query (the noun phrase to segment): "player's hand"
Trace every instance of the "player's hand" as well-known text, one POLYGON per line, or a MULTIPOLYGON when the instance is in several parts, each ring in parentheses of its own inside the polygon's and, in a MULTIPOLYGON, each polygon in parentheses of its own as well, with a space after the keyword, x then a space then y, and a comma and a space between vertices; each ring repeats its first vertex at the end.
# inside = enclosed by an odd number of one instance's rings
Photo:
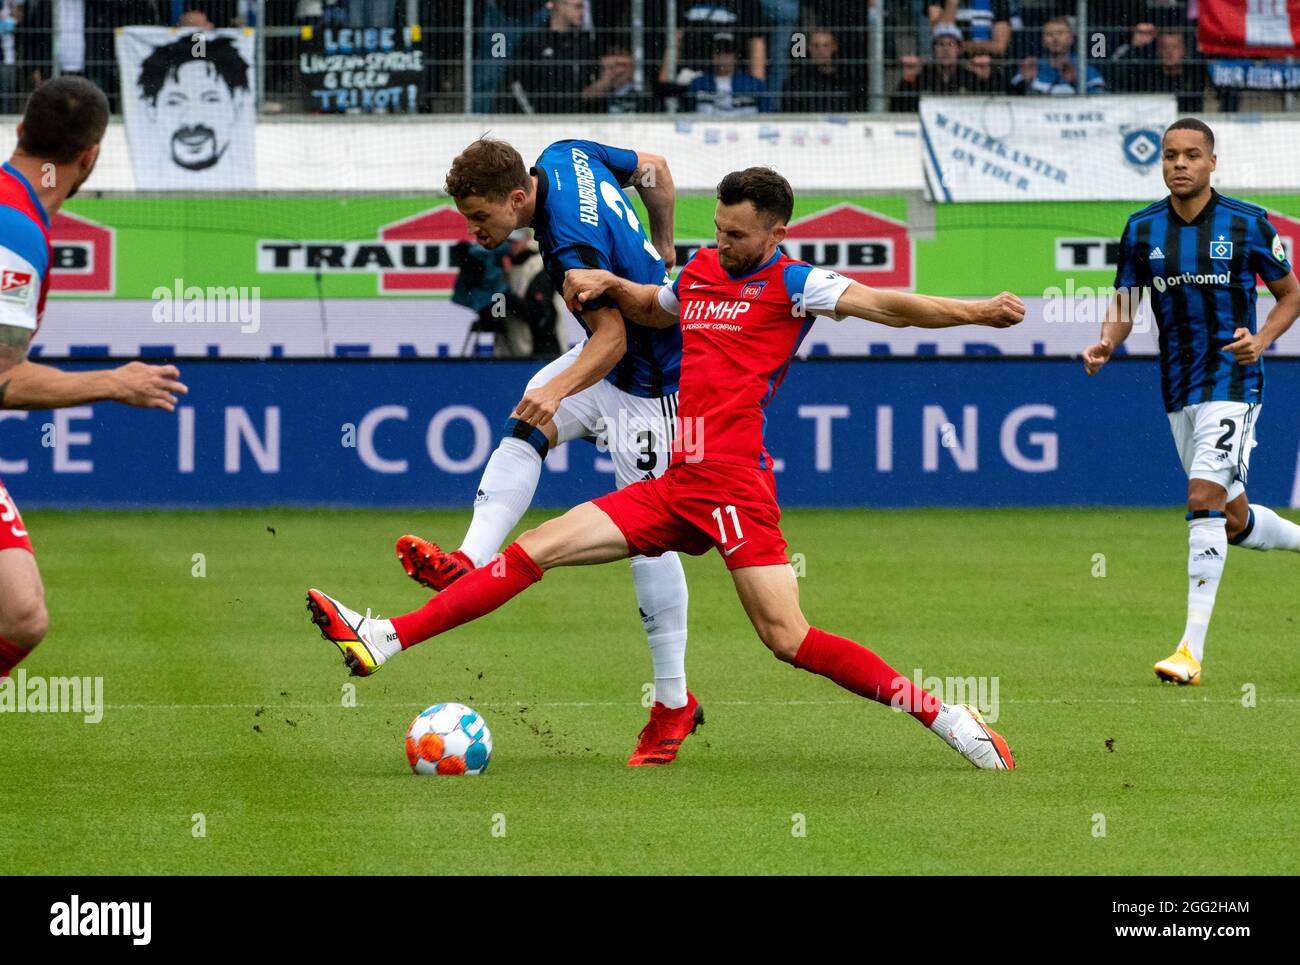
POLYGON ((114 401, 137 407, 162 409, 169 412, 174 411, 179 396, 189 393, 187 386, 181 382, 178 369, 172 365, 153 365, 140 362, 130 362, 112 371, 116 390, 113 396, 114 401))
POLYGON ((1025 317, 1025 305, 1019 297, 1009 292, 1004 291, 997 296, 978 303, 976 324, 997 328, 1006 328, 1019 323, 1025 317))
POLYGON ((1252 334, 1248 328, 1242 327, 1234 330, 1234 341, 1224 347, 1222 351, 1233 353, 1238 365, 1248 365, 1258 362, 1269 346, 1259 334, 1252 334))
POLYGON ((547 385, 543 385, 526 392, 512 414, 516 418, 536 427, 540 427, 551 422, 564 396, 547 385))
POLYGON ((580 311, 586 303, 602 295, 615 281, 614 275, 602 270, 592 269, 570 269, 565 276, 563 296, 567 306, 574 312, 580 311))
POLYGON ((665 242, 652 242, 660 256, 664 264, 666 272, 671 272, 675 265, 675 243, 671 238, 665 242))
POLYGON ((1108 342, 1103 340, 1087 348, 1083 354, 1083 360, 1087 376, 1095 375, 1110 358, 1114 347, 1108 342))

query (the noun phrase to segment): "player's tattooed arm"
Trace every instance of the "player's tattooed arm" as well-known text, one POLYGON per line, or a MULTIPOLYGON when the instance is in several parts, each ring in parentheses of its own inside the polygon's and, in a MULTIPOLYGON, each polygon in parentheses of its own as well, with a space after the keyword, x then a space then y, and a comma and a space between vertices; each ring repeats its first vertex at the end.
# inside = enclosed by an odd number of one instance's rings
POLYGON ((1087 375, 1095 375, 1110 358, 1115 350, 1126 340, 1133 328, 1133 321, 1140 295, 1140 289, 1118 289, 1109 304, 1103 323, 1100 340, 1087 348, 1082 355, 1087 375))
POLYGON ((573 312, 582 311, 584 305, 603 295, 609 296, 627 320, 644 326, 665 328, 678 324, 679 318, 659 305, 658 294, 661 286, 636 284, 603 270, 582 269, 569 271, 566 275, 563 296, 573 312))
POLYGON ((1025 308, 1021 299, 1006 291, 993 298, 980 301, 970 301, 877 289, 853 282, 842 292, 835 306, 835 314, 840 317, 856 317, 894 327, 918 327, 932 329, 969 325, 1003 328, 1017 324, 1024 318, 1025 308))
POLYGON ((666 159, 659 155, 638 152, 638 165, 631 182, 646 207, 649 220, 650 241, 662 258, 667 269, 671 270, 675 263, 675 229, 674 225, 675 187, 666 159))
POLYGON ((32 334, 31 330, 24 327, 9 325, 0 325, 0 409, 13 408, 6 402, 14 370, 25 362, 32 334))

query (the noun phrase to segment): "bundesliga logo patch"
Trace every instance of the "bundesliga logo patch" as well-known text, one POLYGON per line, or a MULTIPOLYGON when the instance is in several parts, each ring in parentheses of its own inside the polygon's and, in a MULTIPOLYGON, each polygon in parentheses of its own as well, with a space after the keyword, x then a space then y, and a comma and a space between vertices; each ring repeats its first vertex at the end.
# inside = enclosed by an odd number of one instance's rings
POLYGON ((741 297, 750 300, 754 300, 759 298, 767 282, 764 281, 747 284, 742 288, 741 297))
POLYGON ((0 300, 22 304, 27 304, 32 288, 34 277, 32 272, 16 270, 0 269, 0 300))
POLYGON ((1283 263, 1286 261, 1286 254, 1282 240, 1280 236, 1275 235, 1272 244, 1272 253, 1276 260, 1283 263))
POLYGON ((1219 239, 1210 242, 1210 257, 1213 259, 1228 259, 1232 258, 1233 242, 1225 241, 1221 235, 1219 239))

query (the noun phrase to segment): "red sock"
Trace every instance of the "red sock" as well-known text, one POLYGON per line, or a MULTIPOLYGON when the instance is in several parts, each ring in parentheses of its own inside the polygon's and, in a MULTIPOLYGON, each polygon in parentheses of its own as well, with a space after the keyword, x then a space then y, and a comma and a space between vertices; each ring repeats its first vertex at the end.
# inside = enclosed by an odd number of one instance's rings
POLYGON ((462 577, 430 600, 418 610, 392 619, 393 626, 404 649, 493 611, 542 578, 543 572, 517 543, 512 543, 497 557, 462 577))
POLYGON ((794 660, 794 666, 826 677, 855 694, 903 709, 927 727, 933 723, 942 704, 939 699, 896 671, 872 651, 854 641, 834 635, 813 627, 808 632, 794 660))
POLYGON ((0 637, 0 677, 6 676, 28 655, 29 651, 21 649, 0 637))

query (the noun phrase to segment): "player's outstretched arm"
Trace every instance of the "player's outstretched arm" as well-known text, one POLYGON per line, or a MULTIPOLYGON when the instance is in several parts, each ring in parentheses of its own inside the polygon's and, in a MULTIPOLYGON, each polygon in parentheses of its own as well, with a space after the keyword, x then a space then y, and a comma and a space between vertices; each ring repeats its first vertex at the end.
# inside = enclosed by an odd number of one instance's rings
POLYGON ((66 372, 53 367, 26 360, 0 374, 0 408, 37 410, 61 408, 103 401, 114 401, 133 406, 174 411, 179 396, 187 393, 188 389, 179 379, 179 370, 174 366, 132 362, 117 368, 82 372, 66 372))
POLYGON ((14 368, 20 366, 25 361, 32 332, 29 328, 12 325, 0 324, 0 409, 6 408, 6 397, 14 368))
POLYGON ((997 328, 1009 327, 1023 321, 1025 310, 1022 300, 1006 291, 993 298, 979 301, 964 301, 956 299, 876 289, 853 281, 843 292, 836 303, 835 314, 839 317, 855 317, 895 327, 917 327, 933 329, 967 325, 980 325, 997 328))
POLYGON ((626 329, 619 311, 611 306, 585 309, 583 316, 591 334, 573 364, 546 383, 526 392, 513 413, 514 417, 535 426, 544 426, 553 418, 560 403, 566 398, 600 381, 610 372, 626 352, 626 329))
POLYGON ((666 159, 660 155, 638 152, 638 166, 631 183, 645 205, 649 221, 650 240, 669 270, 675 265, 675 231, 674 227, 675 187, 666 159))
POLYGON ((606 271, 590 269, 575 269, 566 274, 563 296, 572 311, 580 311, 585 304, 603 295, 609 296, 628 320, 647 327, 668 328, 678 323, 678 316, 664 309, 657 298, 661 286, 650 284, 639 284, 630 282, 606 271))
POLYGON ((1266 284, 1276 301, 1260 331, 1253 335, 1247 327, 1236 328, 1233 341, 1222 350, 1233 353, 1237 363, 1244 365, 1256 363, 1272 344, 1290 328, 1300 313, 1300 285, 1293 271, 1266 284))
POLYGON ((1127 339, 1133 328, 1133 318, 1139 293, 1125 289, 1117 290, 1110 304, 1103 322, 1100 340, 1087 348, 1082 355, 1087 375, 1095 375, 1110 358, 1115 350, 1127 339))

